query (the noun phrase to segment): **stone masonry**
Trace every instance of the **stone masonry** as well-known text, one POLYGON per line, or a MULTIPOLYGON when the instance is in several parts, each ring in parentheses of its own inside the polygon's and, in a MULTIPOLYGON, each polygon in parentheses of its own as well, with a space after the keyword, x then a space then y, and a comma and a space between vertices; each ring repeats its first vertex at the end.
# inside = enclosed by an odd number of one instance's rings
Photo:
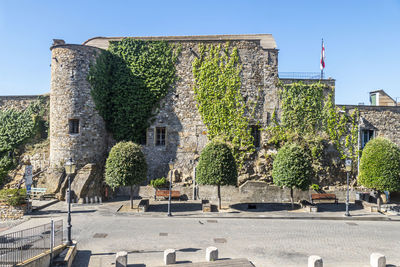
MULTIPOLYGON (((178 79, 161 103, 152 122, 146 133, 146 143, 142 146, 149 167, 148 180, 168 176, 168 161, 174 160, 174 182, 185 181, 191 182, 194 168, 197 164, 201 151, 208 141, 206 127, 203 123, 194 99, 192 65, 194 58, 198 56, 198 49, 200 44, 224 45, 229 40, 231 47, 237 47, 242 68, 241 76, 243 97, 247 104, 255 103, 254 117, 250 121, 251 126, 258 123, 261 128, 267 127, 274 109, 279 110, 278 87, 278 50, 272 36, 267 34, 250 35, 171 36, 167 37, 133 37, 137 39, 152 40, 165 40, 182 48, 176 66, 178 79), (157 128, 165 128, 166 137, 165 145, 155 145, 157 128)), ((66 185, 65 173, 63 173, 63 165, 68 158, 72 158, 77 164, 77 174, 72 184, 79 198, 101 195, 104 163, 108 152, 115 142, 106 130, 105 123, 96 110, 90 94, 91 87, 87 80, 87 76, 90 66, 102 50, 107 48, 110 41, 122 40, 122 37, 114 38, 97 37, 88 40, 81 45, 67 44, 61 40, 55 40, 51 48, 50 127, 49 131, 50 147, 50 157, 45 178, 54 186, 47 185, 49 191, 58 192, 63 195, 66 185)), ((347 106, 345 110, 350 111, 357 107, 363 120, 362 129, 372 128, 377 135, 386 137, 400 145, 400 107, 360 106, 347 106)), ((269 151, 261 147, 257 152, 252 162, 247 165, 246 173, 239 176, 239 183, 243 184, 247 180, 262 180, 271 164, 269 154, 277 151, 269 151)), ((0 110, 9 108, 24 109, 38 96, 0 96, 0 110)), ((329 79, 320 81, 334 89, 335 79, 329 79)), ((280 79, 284 84, 300 81, 297 79, 280 79)), ((300 80, 307 84, 318 80, 300 80)), ((266 137, 261 135, 261 145, 266 137)), ((335 180, 341 180, 336 175, 335 180)))

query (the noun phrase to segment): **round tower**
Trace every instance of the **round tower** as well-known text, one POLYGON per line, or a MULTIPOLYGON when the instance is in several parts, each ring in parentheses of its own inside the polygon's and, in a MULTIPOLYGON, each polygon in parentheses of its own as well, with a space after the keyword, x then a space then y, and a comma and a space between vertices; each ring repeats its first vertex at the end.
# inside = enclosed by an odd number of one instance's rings
POLYGON ((101 50, 94 47, 79 45, 65 44, 63 40, 54 40, 53 46, 50 48, 52 52, 51 69, 50 112, 50 129, 49 133, 50 143, 50 168, 62 168, 67 159, 72 158, 76 163, 78 168, 90 163, 98 163, 104 161, 107 148, 107 135, 104 121, 95 110, 95 106, 90 93, 91 87, 87 80, 87 76, 90 64, 94 62, 101 50))

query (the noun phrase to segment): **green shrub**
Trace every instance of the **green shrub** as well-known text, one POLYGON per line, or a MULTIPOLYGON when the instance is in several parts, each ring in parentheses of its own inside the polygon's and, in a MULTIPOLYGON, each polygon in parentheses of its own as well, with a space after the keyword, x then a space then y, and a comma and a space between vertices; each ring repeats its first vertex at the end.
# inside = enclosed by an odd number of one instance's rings
POLYGON ((26 189, 20 189, 14 188, 16 189, 4 189, 0 190, 0 201, 4 201, 9 205, 14 206, 18 206, 22 204, 26 203, 27 194, 26 189))
POLYGON ((281 148, 278 152, 273 164, 273 168, 272 173, 274 185, 275 184, 282 187, 287 187, 291 189, 291 196, 292 208, 293 206, 293 188, 297 188, 303 190, 308 189, 311 183, 311 179, 313 175, 313 170, 311 162, 311 157, 308 151, 301 147, 295 144, 287 144, 281 148))
POLYGON ((218 141, 213 140, 202 150, 197 168, 196 180, 199 184, 216 185, 218 186, 218 190, 219 208, 221 208, 220 185, 236 185, 238 175, 235 160, 233 156, 232 152, 229 146, 225 143, 218 141))
POLYGON ((232 154, 230 147, 225 143, 218 141, 212 141, 202 150, 197 168, 197 174, 196 179, 199 184, 218 185, 235 185, 237 182, 237 170, 235 160, 232 154))
POLYGON ((317 190, 316 191, 320 190, 320 186, 317 184, 312 184, 310 188, 313 190, 317 190))
POLYGON ((106 182, 110 187, 114 189, 120 186, 131 186, 130 194, 131 204, 131 208, 133 208, 133 185, 138 185, 146 180, 147 169, 147 165, 146 160, 140 146, 130 141, 128 142, 120 142, 115 145, 111 150, 106 162, 105 177, 106 182))
POLYGON ((119 142, 112 148, 106 162, 105 179, 107 184, 113 189, 120 186, 127 186, 136 185, 141 183, 146 180, 147 168, 147 164, 143 153, 140 146, 131 142, 119 142))
POLYGON ((396 191, 400 191, 400 148, 392 142, 384 138, 378 137, 368 142, 363 150, 360 162, 360 175, 358 181, 363 186, 380 191, 387 191, 391 192, 396 191))
POLYGON ((4 179, 7 175, 9 170, 11 170, 15 165, 15 163, 12 157, 8 156, 8 153, 0 153, 0 185, 3 184, 4 180, 4 179))
POLYGON ((150 181, 150 185, 155 188, 160 188, 167 187, 168 185, 168 183, 165 177, 160 178, 156 179, 150 181))

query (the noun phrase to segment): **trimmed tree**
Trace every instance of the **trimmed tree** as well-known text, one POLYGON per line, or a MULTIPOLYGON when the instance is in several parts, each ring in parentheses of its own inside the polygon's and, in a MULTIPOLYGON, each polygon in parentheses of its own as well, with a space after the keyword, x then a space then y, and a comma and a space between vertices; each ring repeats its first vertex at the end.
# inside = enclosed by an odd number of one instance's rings
POLYGON ((275 184, 281 187, 286 187, 290 188, 290 193, 292 209, 294 208, 293 193, 293 189, 296 188, 303 190, 308 189, 311 182, 311 178, 313 175, 313 170, 311 162, 311 158, 308 152, 304 149, 298 145, 294 144, 287 144, 279 150, 273 163, 273 167, 272 174, 274 184, 275 184))
POLYGON ((236 185, 238 175, 235 160, 233 156, 232 152, 229 146, 225 143, 218 141, 213 140, 202 150, 197 168, 197 174, 196 179, 199 184, 217 185, 218 189, 218 206, 221 210, 221 204, 220 185, 236 185))
POLYGON ((147 164, 143 153, 140 146, 132 142, 119 142, 112 148, 106 161, 105 178, 106 183, 113 189, 120 186, 130 186, 130 196, 131 208, 133 208, 133 185, 138 185, 146 180, 147 168, 147 164))
POLYGON ((382 191, 387 191, 391 192, 396 191, 400 191, 400 148, 395 144, 387 139, 379 137, 368 142, 364 148, 360 162, 360 174, 358 180, 360 184, 368 188, 378 191, 378 198, 377 202, 378 206, 379 211, 381 203, 380 195, 382 191))

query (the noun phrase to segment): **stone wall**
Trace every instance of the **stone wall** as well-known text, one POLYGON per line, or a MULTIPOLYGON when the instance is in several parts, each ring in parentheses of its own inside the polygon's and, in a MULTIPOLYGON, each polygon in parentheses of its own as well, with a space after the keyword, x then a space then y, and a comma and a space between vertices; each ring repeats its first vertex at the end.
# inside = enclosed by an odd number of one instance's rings
MULTIPOLYGON (((231 186, 221 186, 221 197, 223 202, 228 202, 232 204, 239 203, 275 203, 290 202, 290 189, 283 189, 277 186, 268 184, 263 182, 248 181, 239 187, 231 186)), ((203 185, 198 185, 198 199, 207 199, 213 201, 217 201, 217 186, 203 185)), ((149 186, 140 186, 135 189, 134 193, 136 197, 148 198, 153 199, 155 194, 155 189, 149 186)), ((309 200, 312 193, 316 193, 312 190, 308 190, 302 191, 294 188, 294 199, 296 202, 300 200, 309 200)), ((330 187, 330 189, 324 191, 327 193, 332 193, 336 195, 340 202, 345 202, 346 196, 346 192, 345 188, 335 187, 330 187)), ((185 195, 189 200, 193 199, 193 186, 174 186, 172 190, 180 190, 181 195, 185 195)), ((118 196, 128 196, 130 193, 130 187, 121 187, 116 192, 118 196)), ((352 188, 350 191, 350 201, 354 203, 356 190, 352 188)))
POLYGON ((0 202, 0 220, 14 220, 21 219, 28 209, 28 204, 24 204, 20 206, 11 206, 5 202, 1 201, 3 202, 0 202))
MULTIPOLYGON (((29 95, 25 96, 0 96, 0 110, 13 109, 19 110, 22 111, 26 109, 30 104, 38 99, 42 95, 29 95)), ((49 95, 43 95, 44 97, 49 98, 49 95)))
MULTIPOLYGON (((148 175, 149 179, 159 178, 168 175, 168 161, 173 160, 175 164, 174 168, 180 172, 183 179, 187 180, 191 175, 199 157, 201 151, 207 142, 207 130, 196 107, 193 88, 194 81, 192 73, 192 63, 197 53, 200 42, 190 41, 179 41, 182 49, 176 68, 179 79, 174 87, 161 102, 161 107, 154 121, 147 132, 147 142, 144 149, 149 168, 148 175), (155 146, 155 132, 157 127, 166 127, 167 137, 167 142, 165 146, 155 146)), ((255 124, 260 120, 261 127, 266 126, 269 118, 277 104, 277 61, 278 51, 274 49, 263 49, 257 41, 232 41, 230 46, 238 48, 240 60, 243 65, 242 78, 242 93, 246 102, 257 101, 255 116, 250 123, 255 124)), ((208 43, 224 45, 225 41, 213 41, 208 43)))
POLYGON ((68 158, 72 158, 77 164, 78 169, 88 163, 103 163, 107 150, 107 134, 105 128, 105 123, 95 110, 95 106, 90 94, 90 85, 86 79, 90 64, 94 62, 99 50, 98 48, 78 45, 57 45, 50 48, 52 52, 51 77, 50 108, 50 167, 54 169, 60 169, 68 158), (79 120, 79 133, 70 133, 70 119, 79 120))
POLYGON ((346 111, 352 112, 356 108, 360 111, 360 116, 363 120, 360 126, 361 130, 366 129, 375 130, 375 136, 381 136, 386 138, 390 140, 400 146, 400 106, 396 107, 382 106, 344 105, 341 105, 340 107, 345 107, 346 111))

